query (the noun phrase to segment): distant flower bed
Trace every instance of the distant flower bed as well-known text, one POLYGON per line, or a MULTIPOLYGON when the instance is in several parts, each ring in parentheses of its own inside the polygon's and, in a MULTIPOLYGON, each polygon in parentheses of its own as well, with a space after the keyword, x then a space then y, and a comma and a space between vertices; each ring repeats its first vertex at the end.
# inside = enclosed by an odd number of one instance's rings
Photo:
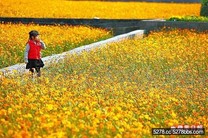
POLYGON ((43 69, 43 77, 32 81, 27 74, 20 77, 0 78, 0 103, 1 107, 0 112, 0 137, 41 137, 46 138, 50 137, 59 138, 71 137, 90 138, 123 138, 152 137, 152 128, 169 128, 173 126, 186 125, 193 126, 202 125, 203 127, 208 128, 207 117, 208 112, 207 110, 208 104, 207 100, 208 86, 208 52, 207 48, 208 40, 208 33, 204 32, 199 33, 192 30, 174 30, 170 31, 151 32, 148 37, 143 39, 127 40, 120 42, 111 44, 106 47, 88 52, 84 52, 79 55, 70 55, 61 63, 55 64, 48 68, 43 69))
POLYGON ((208 17, 198 16, 176 16, 172 17, 166 20, 169 21, 189 21, 204 22, 208 22, 208 17))
POLYGON ((136 2, 114 2, 92 1, 78 1, 56 0, 36 0, 36 2, 32 1, 24 0, 0 0, 0 10, 1 8, 0 16, 5 17, 34 17, 45 18, 47 17, 58 18, 110 18, 121 19, 119 18, 128 19, 137 19, 160 18, 169 18, 173 16, 181 16, 192 15, 199 16, 200 10, 200 4, 169 3, 158 3, 136 2))
POLYGON ((25 49, 26 42, 28 41, 29 35, 29 31, 35 29, 39 31, 41 35, 42 40, 46 43, 47 49, 42 52, 43 57, 44 56, 48 56, 50 55, 59 53, 70 50, 77 47, 81 45, 87 44, 100 40, 108 38, 112 36, 110 32, 106 30, 102 29, 95 28, 82 26, 59 26, 61 25, 52 26, 29 24, 30 25, 18 24, 0 24, 0 68, 1 68, 21 62, 25 61, 24 60, 23 54, 25 49))

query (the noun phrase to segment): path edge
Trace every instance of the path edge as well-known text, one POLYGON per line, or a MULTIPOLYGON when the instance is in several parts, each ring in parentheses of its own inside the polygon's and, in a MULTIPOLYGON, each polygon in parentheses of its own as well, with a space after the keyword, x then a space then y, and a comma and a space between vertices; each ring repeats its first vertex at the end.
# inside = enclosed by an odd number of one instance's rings
MULTIPOLYGON (((65 59, 66 56, 70 54, 79 54, 84 51, 88 51, 92 50, 96 48, 100 48, 111 43, 120 41, 124 39, 142 38, 143 38, 146 31, 144 30, 136 30, 131 32, 119 35, 108 39, 97 42, 90 44, 81 46, 65 52, 59 54, 55 54, 51 56, 49 56, 42 58, 43 62, 45 63, 45 67, 49 67, 52 63, 59 62, 61 62, 61 60, 65 59)), ((9 76, 10 75, 19 74, 23 74, 27 72, 28 70, 25 69, 26 66, 25 63, 19 63, 14 65, 0 69, 0 78, 3 77, 9 76)))

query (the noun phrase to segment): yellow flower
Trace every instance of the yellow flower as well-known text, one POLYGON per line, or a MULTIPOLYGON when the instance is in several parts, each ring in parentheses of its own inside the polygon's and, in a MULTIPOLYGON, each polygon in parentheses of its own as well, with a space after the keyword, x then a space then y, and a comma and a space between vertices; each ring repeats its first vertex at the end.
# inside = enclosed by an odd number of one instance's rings
POLYGON ((12 108, 8 108, 8 114, 10 114, 14 111, 13 110, 12 108))
POLYGON ((122 138, 122 135, 121 134, 117 134, 114 138, 122 138))
POLYGON ((178 115, 174 112, 172 112, 171 115, 173 118, 176 118, 177 116, 178 115))
POLYGON ((148 116, 150 115, 144 115, 144 118, 148 120, 150 120, 152 119, 148 116))
POLYGON ((46 108, 48 111, 53 110, 54 106, 52 104, 48 104, 47 103, 46 108))
POLYGON ((22 115, 26 118, 32 118, 33 116, 29 113, 25 115, 22 115))

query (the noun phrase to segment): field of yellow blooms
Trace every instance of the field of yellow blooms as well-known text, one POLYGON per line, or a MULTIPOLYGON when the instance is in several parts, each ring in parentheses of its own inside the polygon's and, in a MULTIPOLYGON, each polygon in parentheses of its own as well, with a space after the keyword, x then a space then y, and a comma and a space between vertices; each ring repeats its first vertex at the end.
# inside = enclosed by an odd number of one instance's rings
POLYGON ((173 16, 183 16, 190 15, 199 16, 200 10, 200 4, 168 3, 157 3, 135 2, 115 2, 93 1, 79 1, 57 0, 38 0, 34 1, 22 0, 0 0, 0 10, 1 8, 0 16, 5 17, 37 17, 42 18, 40 17, 65 18, 92 18, 96 17, 103 18, 112 18, 119 19, 121 18, 126 19, 130 19, 135 18, 133 19, 162 18, 169 18, 173 16))
POLYGON ((166 31, 164 30, 159 32, 153 32, 143 39, 125 40, 121 42, 111 44, 101 49, 97 49, 90 52, 84 52, 79 55, 69 55, 67 59, 61 63, 55 64, 43 69, 43 75, 41 78, 31 79, 28 74, 20 76, 0 78, 0 124, 0 137, 42 137, 46 138, 51 137, 78 137, 83 138, 92 137, 97 138, 124 137, 128 138, 139 137, 151 137, 151 128, 166 128, 179 125, 196 125, 200 124, 208 129, 208 101, 207 97, 208 89, 208 32, 202 32, 198 33, 193 30, 172 30, 166 31))
POLYGON ((48 49, 42 52, 42 56, 46 56, 63 52, 74 48, 81 45, 87 44, 103 39, 105 39, 111 36, 111 34, 109 31, 102 29, 95 28, 83 26, 61 26, 59 25, 53 26, 29 24, 30 25, 20 24, 12 24, 8 23, 10 24, 0 24, 0 68, 4 67, 21 62, 23 62, 24 56, 23 58, 26 43, 27 43, 29 36, 29 31, 34 30, 34 29, 39 31, 41 35, 42 40, 46 43, 47 48, 48 49))

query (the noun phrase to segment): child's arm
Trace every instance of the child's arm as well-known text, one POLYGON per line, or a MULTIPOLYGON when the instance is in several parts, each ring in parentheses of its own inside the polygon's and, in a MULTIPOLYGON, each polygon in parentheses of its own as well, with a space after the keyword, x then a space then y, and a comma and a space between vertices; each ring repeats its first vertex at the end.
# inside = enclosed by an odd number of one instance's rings
POLYGON ((46 47, 45 43, 41 40, 40 39, 41 47, 42 49, 46 49, 46 47))
POLYGON ((25 63, 28 63, 28 53, 30 48, 29 44, 27 44, 25 50, 24 55, 24 59, 25 63))

